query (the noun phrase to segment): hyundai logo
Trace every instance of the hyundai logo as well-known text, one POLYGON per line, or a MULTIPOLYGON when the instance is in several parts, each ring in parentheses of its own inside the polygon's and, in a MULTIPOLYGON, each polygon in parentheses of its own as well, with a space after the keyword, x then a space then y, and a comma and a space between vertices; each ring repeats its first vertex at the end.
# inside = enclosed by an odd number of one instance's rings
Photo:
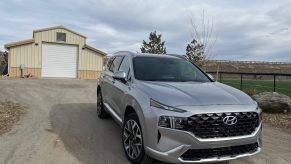
POLYGON ((238 120, 237 119, 235 116, 227 116, 223 118, 223 120, 224 124, 228 125, 232 125, 236 124, 238 120))

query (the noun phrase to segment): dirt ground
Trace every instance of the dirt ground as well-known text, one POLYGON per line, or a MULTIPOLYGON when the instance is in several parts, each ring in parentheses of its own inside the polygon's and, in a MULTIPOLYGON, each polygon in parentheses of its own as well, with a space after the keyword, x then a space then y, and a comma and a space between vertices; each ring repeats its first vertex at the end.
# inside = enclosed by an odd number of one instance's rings
POLYGON ((11 130, 13 127, 20 119, 25 113, 25 112, 24 108, 26 108, 20 105, 22 104, 12 102, 10 101, 0 101, 0 136, 5 133, 11 130))
MULTIPOLYGON (((3 164, 91 164, 124 164, 129 163, 124 154, 121 143, 121 129, 112 119, 100 120, 96 117, 96 80, 71 80, 49 79, 35 80, 24 79, 20 80, 0 80, 0 101, 5 99, 23 104, 27 107, 25 117, 10 131, 0 137, 0 163, 3 164)), ((291 164, 291 134, 281 130, 273 128, 268 125, 264 125, 263 132, 263 151, 258 155, 251 157, 231 161, 230 164, 244 164, 248 163, 255 164, 291 164)))

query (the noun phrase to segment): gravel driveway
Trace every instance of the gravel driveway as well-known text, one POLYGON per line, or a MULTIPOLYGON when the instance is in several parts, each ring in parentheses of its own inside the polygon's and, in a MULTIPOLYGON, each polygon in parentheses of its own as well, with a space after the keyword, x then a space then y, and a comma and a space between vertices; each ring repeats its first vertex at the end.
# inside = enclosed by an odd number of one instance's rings
MULTIPOLYGON (((96 81, 92 80, 68 80, 52 79, 32 80, 23 79, 19 80, 0 80, 0 100, 9 100, 21 103, 27 107, 27 115, 9 132, 0 137, 0 164, 40 164, 77 164, 81 163, 86 164, 100 164, 98 163, 119 164, 128 163, 123 152, 121 144, 121 130, 118 126, 112 119, 102 120, 97 119, 95 111, 96 105, 96 81)), ((239 164, 250 163, 259 164, 270 163, 291 164, 291 134, 270 127, 265 125, 263 131, 263 152, 257 156, 230 161, 230 164, 239 164)))

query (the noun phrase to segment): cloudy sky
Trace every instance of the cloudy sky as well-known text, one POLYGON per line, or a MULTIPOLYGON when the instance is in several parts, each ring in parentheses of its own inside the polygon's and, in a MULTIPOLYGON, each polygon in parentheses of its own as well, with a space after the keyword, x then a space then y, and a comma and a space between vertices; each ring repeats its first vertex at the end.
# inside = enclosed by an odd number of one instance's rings
POLYGON ((140 51, 141 43, 143 39, 148 39, 149 32, 156 30, 158 33, 162 34, 162 39, 166 41, 167 53, 185 54, 185 48, 187 43, 191 41, 191 31, 190 18, 191 16, 199 27, 201 15, 204 11, 206 16, 213 21, 213 33, 211 39, 216 41, 210 55, 213 59, 242 60, 278 61, 287 62, 291 62, 291 1, 275 0, 221 0, 217 1, 209 0, 117 0, 80 0, 76 1, 70 0, 1 0, 0 3, 0 40, 1 50, 4 50, 3 45, 8 42, 32 38, 32 29, 36 29, 59 25, 63 25, 81 33, 88 37, 87 42, 92 45, 108 53, 112 53, 119 50, 140 51))

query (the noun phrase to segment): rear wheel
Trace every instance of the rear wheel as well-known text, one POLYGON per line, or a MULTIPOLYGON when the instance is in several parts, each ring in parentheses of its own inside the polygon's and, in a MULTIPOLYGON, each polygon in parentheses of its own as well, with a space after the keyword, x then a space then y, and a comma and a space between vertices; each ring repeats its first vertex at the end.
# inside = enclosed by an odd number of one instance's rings
POLYGON ((104 106, 102 96, 101 90, 100 89, 97 93, 97 116, 100 118, 108 118, 109 116, 109 115, 105 109, 104 110, 104 106))
POLYGON ((136 164, 144 164, 149 163, 153 160, 150 157, 145 154, 143 142, 142 132, 138 117, 136 113, 130 113, 126 118, 123 125, 122 136, 123 147, 125 152, 126 156, 131 163, 136 164))

